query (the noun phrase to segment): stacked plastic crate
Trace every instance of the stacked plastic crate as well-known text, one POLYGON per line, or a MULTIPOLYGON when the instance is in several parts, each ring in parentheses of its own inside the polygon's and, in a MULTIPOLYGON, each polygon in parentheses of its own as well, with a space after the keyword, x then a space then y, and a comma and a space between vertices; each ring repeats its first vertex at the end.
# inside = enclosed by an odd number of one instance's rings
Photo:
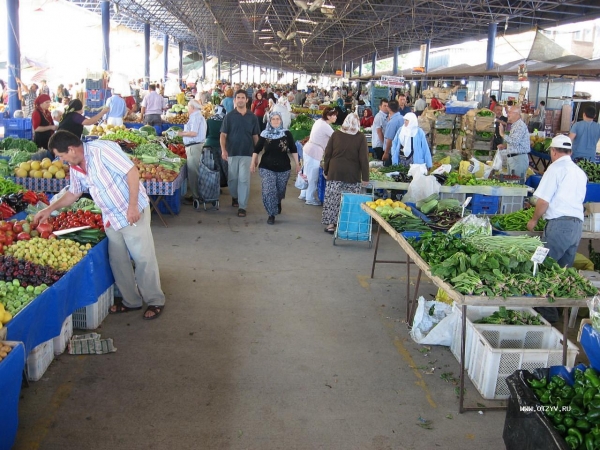
POLYGON ((14 138, 31 139, 33 138, 32 123, 30 118, 16 118, 12 119, 4 119, 4 136, 5 138, 9 137, 14 138))
POLYGON ((457 116, 452 114, 442 114, 436 117, 433 139, 433 143, 437 152, 442 151, 448 151, 454 149, 454 134, 456 119, 457 116))

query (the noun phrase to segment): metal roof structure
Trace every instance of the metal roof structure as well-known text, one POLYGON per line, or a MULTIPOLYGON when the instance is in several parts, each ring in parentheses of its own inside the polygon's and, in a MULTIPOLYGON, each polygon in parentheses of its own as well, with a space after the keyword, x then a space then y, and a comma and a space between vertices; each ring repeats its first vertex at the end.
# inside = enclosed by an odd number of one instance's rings
MULTIPOLYGON (((597 0, 407 0, 191 0, 111 0, 111 20, 137 31, 142 31, 145 23, 149 23, 154 37, 162 38, 165 33, 176 42, 184 42, 185 50, 203 52, 221 59, 287 70, 314 73, 333 73, 351 60, 357 65, 363 57, 368 62, 376 51, 378 59, 392 56, 397 46, 402 54, 416 50, 429 38, 433 47, 451 45, 487 36, 489 22, 498 22, 498 32, 515 33, 537 27, 541 29, 600 17, 600 5, 597 0)), ((86 9, 100 14, 100 0, 68 0, 86 9)))

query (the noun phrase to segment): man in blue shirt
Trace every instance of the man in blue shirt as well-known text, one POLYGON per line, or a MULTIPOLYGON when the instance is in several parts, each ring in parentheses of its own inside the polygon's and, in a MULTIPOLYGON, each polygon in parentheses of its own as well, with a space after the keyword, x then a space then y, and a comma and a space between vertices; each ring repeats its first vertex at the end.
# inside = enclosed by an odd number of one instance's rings
POLYGON ((404 124, 404 117, 399 111, 399 104, 397 100, 393 100, 388 103, 389 112, 387 126, 386 124, 384 135, 384 153, 382 159, 384 163, 384 166, 389 166, 392 164, 391 151, 392 142, 395 137, 397 132, 404 124))
POLYGON ((107 114, 107 125, 114 125, 118 126, 123 125, 123 117, 126 115, 127 111, 125 100, 122 98, 120 93, 114 93, 107 101, 105 106, 109 108, 109 112, 107 114))
POLYGON ((573 143, 573 148, 572 157, 574 160, 578 158, 584 158, 591 161, 595 161, 596 149, 598 142, 600 139, 600 124, 593 121, 596 115, 596 111, 594 107, 589 107, 584 110, 583 116, 583 120, 576 123, 571 129, 569 136, 573 143))

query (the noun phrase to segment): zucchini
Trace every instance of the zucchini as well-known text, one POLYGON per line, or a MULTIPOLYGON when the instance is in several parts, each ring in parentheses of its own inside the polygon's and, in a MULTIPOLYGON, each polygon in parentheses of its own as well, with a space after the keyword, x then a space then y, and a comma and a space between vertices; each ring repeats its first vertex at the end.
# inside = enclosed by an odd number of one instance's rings
POLYGON ((427 214, 428 214, 436 209, 438 205, 438 199, 434 199, 422 205, 420 209, 422 213, 427 214))
POLYGON ((421 200, 416 202, 416 205, 417 209, 421 210, 421 206, 433 200, 438 200, 438 194, 436 194, 434 193, 424 199, 421 200))

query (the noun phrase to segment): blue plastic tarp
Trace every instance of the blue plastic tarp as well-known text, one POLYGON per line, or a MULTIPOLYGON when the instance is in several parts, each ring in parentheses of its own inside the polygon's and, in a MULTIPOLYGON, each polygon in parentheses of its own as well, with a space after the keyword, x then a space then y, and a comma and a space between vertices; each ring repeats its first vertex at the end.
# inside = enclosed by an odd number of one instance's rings
POLYGON ((26 358, 25 348, 22 343, 16 343, 12 351, 0 363, 0 422, 2 426, 0 433, 0 450, 9 450, 13 447, 17 433, 18 423, 18 406, 26 358))
POLYGON ((99 296, 115 282, 108 260, 108 239, 104 239, 89 251, 85 257, 65 274, 62 278, 30 303, 7 324, 7 339, 13 341, 20 341, 24 343, 26 354, 38 345, 59 335, 64 320, 76 310, 96 302, 99 296))

